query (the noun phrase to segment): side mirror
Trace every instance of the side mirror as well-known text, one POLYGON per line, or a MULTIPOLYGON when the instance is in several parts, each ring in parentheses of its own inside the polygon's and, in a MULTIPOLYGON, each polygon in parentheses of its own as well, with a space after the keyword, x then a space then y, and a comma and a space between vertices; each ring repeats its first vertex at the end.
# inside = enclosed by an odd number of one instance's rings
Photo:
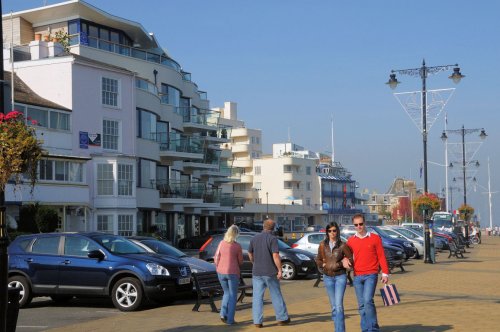
POLYGON ((104 257, 105 257, 103 252, 99 250, 91 250, 93 251, 89 251, 87 255, 88 257, 94 259, 98 259, 100 261, 104 259, 104 257))

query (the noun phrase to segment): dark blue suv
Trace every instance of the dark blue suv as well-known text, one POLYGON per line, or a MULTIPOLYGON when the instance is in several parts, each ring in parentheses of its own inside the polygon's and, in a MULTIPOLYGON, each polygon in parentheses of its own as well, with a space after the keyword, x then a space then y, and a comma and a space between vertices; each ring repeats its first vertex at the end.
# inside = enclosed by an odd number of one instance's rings
POLYGON ((147 252, 141 247, 122 237, 104 233, 41 233, 37 234, 19 236, 8 246, 9 262, 9 287, 21 287, 20 307, 26 307, 35 296, 50 296, 54 301, 62 303, 71 299, 75 296, 110 296, 116 308, 122 311, 135 311, 147 300, 158 302, 170 302, 180 296, 190 294, 192 289, 190 267, 180 260, 147 252))

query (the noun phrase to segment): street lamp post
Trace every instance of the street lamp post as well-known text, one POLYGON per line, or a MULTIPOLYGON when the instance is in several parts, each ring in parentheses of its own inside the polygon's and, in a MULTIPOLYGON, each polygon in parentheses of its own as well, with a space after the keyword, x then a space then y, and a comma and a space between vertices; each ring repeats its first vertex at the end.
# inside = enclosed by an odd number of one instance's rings
MULTIPOLYGON (((0 332, 5 332, 7 328, 7 317, 8 295, 8 256, 7 251, 8 243, 6 219, 5 194, 4 188, 0 188, 0 332)), ((4 68, 3 55, 0 59, 0 113, 4 113, 5 106, 4 89, 4 68)), ((2 53, 3 51, 3 28, 1 23, 0 26, 0 35, 2 38, 2 53)), ((0 0, 0 13, 2 13, 2 1, 0 0)))
POLYGON ((266 194, 266 219, 269 219, 269 204, 268 197, 269 193, 267 191, 266 194))
MULTIPOLYGON (((462 129, 450 130, 448 129, 444 131, 441 137, 444 141, 448 139, 447 133, 457 134, 461 136, 462 158, 462 166, 463 188, 463 204, 466 205, 467 203, 467 182, 466 169, 469 165, 474 163, 477 167, 479 164, 477 161, 467 160, 466 156, 466 152, 465 135, 473 133, 480 132, 479 136, 483 141, 487 135, 484 128, 480 128, 466 129, 463 124, 462 129)), ((469 235, 468 232, 468 226, 466 223, 465 227, 465 237, 467 240, 469 235)), ((449 165, 452 166, 452 164, 449 165)))
MULTIPOLYGON (((399 83, 396 77, 396 73, 404 75, 415 76, 420 76, 422 83, 422 100, 421 104, 422 128, 423 150, 424 195, 428 193, 427 157, 427 95, 426 80, 428 75, 437 73, 449 69, 450 67, 454 67, 452 75, 448 77, 453 80, 454 83, 459 83, 461 79, 465 76, 460 73, 460 69, 457 64, 451 65, 434 66, 430 67, 426 66, 424 59, 420 68, 403 69, 395 70, 391 70, 389 81, 386 83, 394 90, 399 83)), ((430 248, 430 236, 425 236, 425 248, 430 248)), ((427 255, 424 261, 426 263, 433 263, 431 258, 427 255)), ((424 223, 427 215, 427 210, 423 210, 424 223)), ((425 232, 429 232, 428 227, 425 232)))

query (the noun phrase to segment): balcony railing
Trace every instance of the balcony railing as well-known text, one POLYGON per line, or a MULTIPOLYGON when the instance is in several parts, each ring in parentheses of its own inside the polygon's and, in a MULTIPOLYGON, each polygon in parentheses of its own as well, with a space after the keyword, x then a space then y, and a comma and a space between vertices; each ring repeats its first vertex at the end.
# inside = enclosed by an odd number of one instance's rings
POLYGON ((160 198, 178 198, 201 199, 204 197, 205 191, 205 184, 203 183, 182 181, 168 181, 166 182, 160 182, 157 184, 157 188, 160 192, 160 198))
POLYGON ((160 143, 160 151, 169 151, 174 152, 193 153, 200 154, 204 152, 203 143, 201 139, 195 136, 187 136, 175 133, 161 133, 158 138, 160 143), (169 139, 166 139, 167 135, 169 136, 169 139))
POLYGON ((178 107, 176 111, 179 114, 183 117, 183 122, 217 127, 218 125, 218 121, 220 114, 219 112, 191 107, 178 107))

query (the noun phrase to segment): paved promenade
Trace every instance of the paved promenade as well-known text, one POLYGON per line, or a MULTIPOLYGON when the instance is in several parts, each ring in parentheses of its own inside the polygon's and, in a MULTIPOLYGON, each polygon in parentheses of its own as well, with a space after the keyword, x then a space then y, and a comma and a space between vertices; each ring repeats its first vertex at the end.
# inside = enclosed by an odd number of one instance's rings
MULTIPOLYGON (((427 332, 432 331, 500 331, 500 237, 491 237, 483 236, 483 243, 472 248, 465 255, 466 259, 447 258, 448 253, 442 253, 438 255, 436 264, 425 264, 420 260, 410 260, 406 267, 407 273, 395 272, 389 281, 396 284, 401 296, 402 304, 385 308, 378 293, 375 298, 381 330, 386 332, 411 331, 427 332)), ((192 302, 131 313, 121 313, 113 317, 65 327, 52 331, 218 331, 222 329, 226 331, 251 331, 256 330, 252 323, 251 314, 251 298, 246 298, 247 303, 239 306, 236 316, 237 326, 225 326, 220 322, 218 313, 211 313, 209 305, 203 305, 200 312, 191 312, 192 302)), ((282 287, 292 322, 289 326, 278 326, 274 320, 273 309, 266 292, 264 329, 275 331, 334 331, 333 323, 330 319, 330 310, 326 293, 321 283, 319 288, 312 288, 314 280, 300 280, 289 282, 283 282, 282 287)), ((359 331, 359 317, 353 288, 347 288, 345 297, 346 331, 359 331)))

